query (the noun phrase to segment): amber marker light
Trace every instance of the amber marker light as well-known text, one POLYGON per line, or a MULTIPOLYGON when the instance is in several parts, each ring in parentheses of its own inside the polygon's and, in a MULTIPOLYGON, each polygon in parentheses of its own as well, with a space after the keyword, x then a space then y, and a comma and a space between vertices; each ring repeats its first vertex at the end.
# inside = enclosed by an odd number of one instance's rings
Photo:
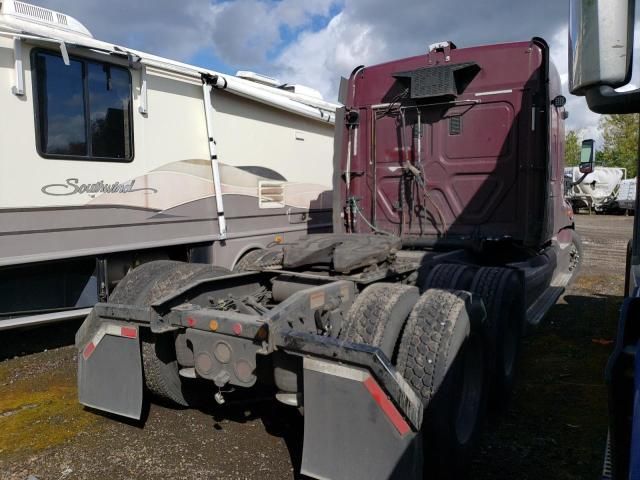
POLYGON ((267 336, 268 330, 266 326, 267 325, 264 325, 260 327, 256 333, 256 337, 254 337, 258 340, 266 340, 268 335, 267 336))

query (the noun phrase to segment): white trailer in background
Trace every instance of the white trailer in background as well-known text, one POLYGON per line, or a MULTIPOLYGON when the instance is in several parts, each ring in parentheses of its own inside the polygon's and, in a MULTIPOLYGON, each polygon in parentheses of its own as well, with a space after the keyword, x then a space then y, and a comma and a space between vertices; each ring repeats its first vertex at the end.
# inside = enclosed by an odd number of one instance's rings
POLYGON ((0 329, 82 316, 134 266, 153 260, 167 259, 206 263, 231 268, 248 252, 275 242, 288 242, 310 232, 330 231, 332 222, 332 163, 335 105, 308 87, 280 85, 279 81, 246 71, 235 77, 93 39, 88 29, 68 15, 15 0, 1 0, 0 7, 0 289, 0 329))
POLYGON ((576 211, 581 208, 586 208, 590 211, 603 212, 611 208, 616 208, 616 196, 621 183, 626 177, 626 169, 614 167, 595 167, 593 172, 585 175, 580 172, 579 167, 565 167, 565 196, 576 211))
POLYGON ((635 209, 635 205, 637 186, 637 178, 633 178, 631 179, 626 179, 621 182, 616 199, 617 204, 620 209, 627 211, 635 209))

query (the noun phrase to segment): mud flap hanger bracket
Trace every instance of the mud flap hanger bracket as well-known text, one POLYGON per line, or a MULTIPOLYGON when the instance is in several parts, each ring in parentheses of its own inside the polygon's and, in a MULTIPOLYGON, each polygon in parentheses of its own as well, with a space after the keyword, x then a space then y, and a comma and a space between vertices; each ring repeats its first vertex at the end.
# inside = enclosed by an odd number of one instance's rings
POLYGON ((94 311, 99 319, 108 321, 113 320, 125 322, 133 322, 137 324, 148 326, 152 332, 158 334, 180 329, 174 323, 177 317, 173 312, 163 316, 158 314, 152 307, 134 307, 127 305, 108 303, 99 303, 94 306, 94 311))

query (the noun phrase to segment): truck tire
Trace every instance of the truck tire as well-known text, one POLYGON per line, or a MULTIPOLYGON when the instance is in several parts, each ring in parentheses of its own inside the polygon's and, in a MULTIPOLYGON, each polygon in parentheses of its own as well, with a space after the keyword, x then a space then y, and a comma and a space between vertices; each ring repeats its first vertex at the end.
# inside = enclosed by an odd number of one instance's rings
POLYGON ((483 327, 488 376, 490 385, 489 395, 490 405, 494 411, 503 411, 508 407, 512 394, 516 376, 522 341, 522 331, 525 320, 524 291, 516 273, 512 270, 496 267, 482 267, 477 271, 470 288, 471 292, 481 297, 485 306, 487 315, 483 327))
POLYGON ((455 264, 438 264, 429 271, 424 281, 419 281, 420 292, 423 292, 431 288, 462 290, 467 290, 474 276, 474 272, 473 268, 467 265, 455 264))
POLYGON ((430 479, 459 479, 465 476, 482 429, 486 407, 486 382, 484 366, 484 348, 481 336, 472 330, 466 309, 465 292, 431 289, 423 294, 409 316, 400 343, 397 365, 397 369, 422 399, 425 409, 422 426, 424 453, 424 477, 430 479))
POLYGON ((154 278, 164 273, 182 262, 169 260, 158 260, 145 263, 130 271, 117 285, 108 298, 110 302, 125 304, 134 304, 139 294, 140 290, 154 278))
POLYGON ((410 286, 390 283, 377 283, 367 287, 356 299, 348 313, 340 333, 339 337, 353 343, 362 343, 380 348, 389 359, 393 358, 396 345, 403 327, 408 316, 419 297, 418 288, 410 286))
MULTIPOLYGON (((181 262, 161 260, 143 264, 128 274, 116 287, 108 300, 112 303, 117 303, 141 306, 147 306, 168 295, 196 279, 220 276, 230 273, 227 269, 203 264, 189 264, 181 262)), ((199 397, 195 383, 180 377, 176 353, 175 337, 173 333, 157 335, 147 331, 141 331, 143 368, 146 388, 154 395, 160 399, 185 407, 198 403, 199 397)))
POLYGON ((281 265, 283 256, 282 252, 278 251, 262 249, 257 249, 248 252, 237 262, 233 269, 234 272, 240 272, 256 270, 263 268, 275 267, 281 265))

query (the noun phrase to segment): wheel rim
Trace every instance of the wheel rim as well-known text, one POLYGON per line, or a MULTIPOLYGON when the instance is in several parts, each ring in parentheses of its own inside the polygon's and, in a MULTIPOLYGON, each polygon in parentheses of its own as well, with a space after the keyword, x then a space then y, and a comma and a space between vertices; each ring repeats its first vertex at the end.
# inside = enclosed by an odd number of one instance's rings
POLYGON ((461 384, 461 391, 458 397, 459 401, 456 409, 455 426, 456 435, 460 444, 465 444, 469 442, 475 430, 481 405, 483 385, 483 367, 481 343, 476 339, 470 339, 464 349, 462 361, 461 384))
POLYGON ((570 255, 569 266, 569 271, 571 272, 575 271, 578 267, 580 262, 580 254, 578 249, 574 243, 571 244, 569 257, 570 255))

